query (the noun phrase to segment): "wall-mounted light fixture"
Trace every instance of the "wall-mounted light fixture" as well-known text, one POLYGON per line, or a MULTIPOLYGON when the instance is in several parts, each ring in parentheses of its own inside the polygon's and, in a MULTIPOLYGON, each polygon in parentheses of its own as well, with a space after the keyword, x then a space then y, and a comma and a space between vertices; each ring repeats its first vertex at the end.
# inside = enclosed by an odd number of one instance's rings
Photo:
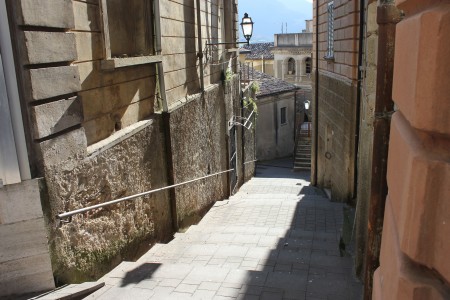
POLYGON ((240 23, 242 30, 244 36, 247 41, 245 42, 232 42, 212 43, 208 43, 205 45, 209 46, 214 45, 233 44, 246 44, 248 45, 253 33, 253 26, 254 22, 252 21, 251 17, 249 17, 247 13, 244 13, 244 17, 242 19, 241 23, 240 23))
POLYGON ((310 106, 310 102, 311 101, 307 100, 304 102, 304 106, 306 110, 308 110, 310 106))

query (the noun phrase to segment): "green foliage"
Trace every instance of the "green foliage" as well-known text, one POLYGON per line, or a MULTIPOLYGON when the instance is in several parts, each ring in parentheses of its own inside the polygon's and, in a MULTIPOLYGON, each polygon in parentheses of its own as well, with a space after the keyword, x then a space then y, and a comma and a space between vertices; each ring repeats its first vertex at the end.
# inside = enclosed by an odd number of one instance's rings
POLYGON ((225 73, 225 81, 230 81, 232 79, 233 75, 233 73, 231 69, 229 68, 228 68, 225 73))
POLYGON ((254 81, 250 87, 250 89, 252 92, 252 94, 255 94, 260 91, 260 87, 258 82, 254 81))
POLYGON ((255 101, 252 97, 247 97, 243 99, 244 103, 244 108, 251 109, 249 110, 253 109, 255 112, 256 117, 258 114, 258 109, 257 105, 255 101))

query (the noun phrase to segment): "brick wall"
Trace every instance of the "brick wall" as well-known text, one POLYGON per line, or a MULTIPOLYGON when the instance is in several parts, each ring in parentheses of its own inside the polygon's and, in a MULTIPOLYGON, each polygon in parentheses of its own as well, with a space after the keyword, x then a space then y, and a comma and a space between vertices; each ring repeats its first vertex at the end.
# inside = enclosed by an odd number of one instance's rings
MULTIPOLYGON (((342 201, 351 199, 353 192, 353 182, 355 150, 354 152, 356 115, 357 60, 358 40, 358 1, 334 0, 334 58, 325 59, 327 48, 328 14, 327 10, 329 1, 323 0, 317 0, 313 2, 314 14, 313 56, 316 56, 316 47, 318 47, 318 71, 314 57, 314 77, 318 77, 319 85, 318 94, 312 98, 319 103, 313 103, 313 110, 319 109, 318 120, 313 119, 313 123, 318 122, 318 143, 317 148, 313 147, 313 151, 317 156, 318 162, 317 169, 313 168, 312 172, 317 174, 317 184, 324 187, 331 188, 333 198, 342 201), (316 34, 318 30, 318 41, 316 41, 316 34), (315 25, 318 17, 318 27, 315 25), (319 6, 316 13, 317 1, 319 6)), ((313 89, 315 95, 315 79, 313 80, 313 89)))
POLYGON ((450 125, 448 116, 450 112, 450 78, 448 74, 450 63, 448 52, 450 45, 448 38, 450 31, 450 6, 447 2, 437 1, 399 0, 395 4, 406 13, 406 18, 397 25, 394 76, 393 97, 398 109, 392 118, 387 178, 389 192, 386 204, 380 262, 380 266, 375 273, 374 280, 373 299, 450 299, 450 262, 448 254, 450 249, 450 208, 448 199, 450 178, 450 125))

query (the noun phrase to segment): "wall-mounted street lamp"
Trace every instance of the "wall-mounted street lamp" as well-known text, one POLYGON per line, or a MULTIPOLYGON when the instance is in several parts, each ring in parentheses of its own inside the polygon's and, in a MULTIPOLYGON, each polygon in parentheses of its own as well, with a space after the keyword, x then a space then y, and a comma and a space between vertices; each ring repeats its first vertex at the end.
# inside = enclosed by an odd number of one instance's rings
POLYGON ((214 45, 233 44, 246 44, 248 45, 253 33, 253 26, 254 22, 252 21, 251 17, 249 17, 247 13, 244 13, 244 16, 240 24, 242 29, 243 34, 246 40, 246 42, 232 42, 212 43, 208 43, 205 45, 209 46, 214 45))
POLYGON ((311 101, 307 100, 304 102, 304 106, 306 110, 308 110, 310 106, 310 102, 311 101))
POLYGON ((251 39, 253 31, 253 26, 254 22, 252 21, 251 17, 249 17, 247 13, 244 13, 244 18, 243 16, 241 24, 243 34, 246 40, 247 40, 247 44, 249 44, 249 40, 251 39))

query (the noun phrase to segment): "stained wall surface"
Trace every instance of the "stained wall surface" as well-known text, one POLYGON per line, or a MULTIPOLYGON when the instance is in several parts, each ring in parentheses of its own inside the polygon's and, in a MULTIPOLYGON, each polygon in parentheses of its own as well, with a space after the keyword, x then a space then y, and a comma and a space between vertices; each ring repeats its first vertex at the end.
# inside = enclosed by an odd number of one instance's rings
POLYGON ((448 116, 450 112, 450 79, 449 75, 450 63, 448 52, 450 45, 448 38, 450 31, 450 5, 443 1, 397 0, 396 5, 405 12, 405 18, 397 24, 394 72, 393 99, 398 109, 392 119, 389 149, 387 182, 389 190, 386 202, 380 259, 380 266, 375 273, 374 278, 373 299, 450 299, 450 263, 448 254, 450 249, 450 224, 449 188, 450 178, 450 126, 448 116))

